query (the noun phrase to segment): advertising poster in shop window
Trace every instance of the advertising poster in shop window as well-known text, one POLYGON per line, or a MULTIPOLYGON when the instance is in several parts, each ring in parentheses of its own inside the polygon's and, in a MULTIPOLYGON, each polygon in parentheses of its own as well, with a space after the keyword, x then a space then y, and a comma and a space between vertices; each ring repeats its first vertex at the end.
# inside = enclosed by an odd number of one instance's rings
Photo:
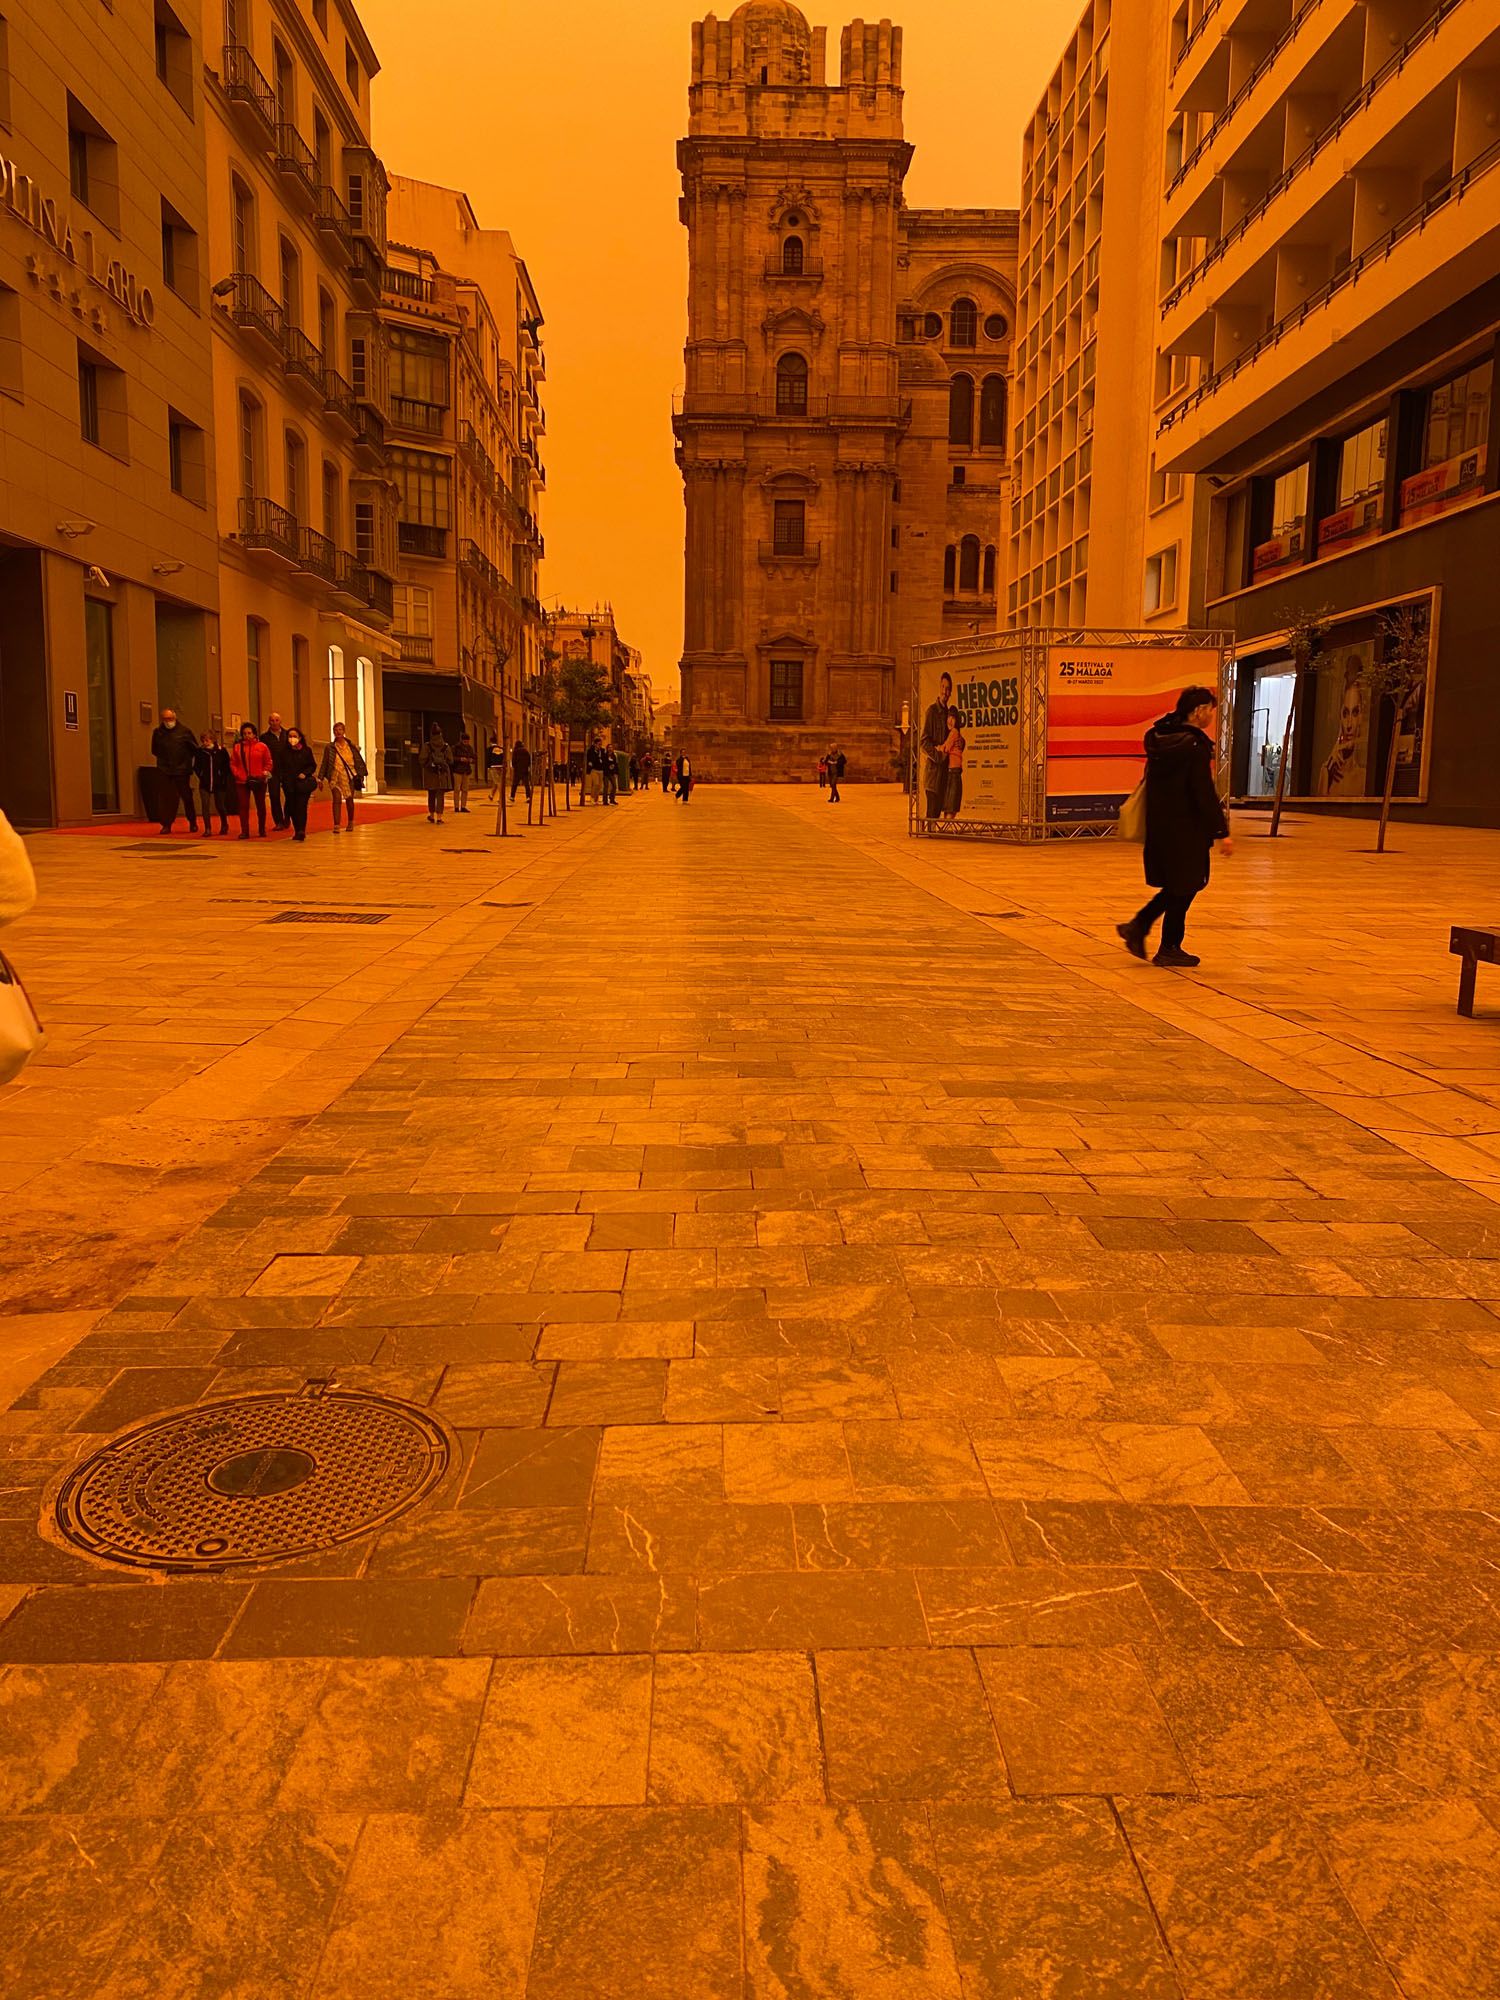
POLYGON ((1182 687, 1197 683, 1220 691, 1221 655, 1217 648, 1092 645, 1086 642, 1076 646, 1052 646, 1048 658, 1046 814, 1049 826, 1110 824, 1140 778, 1144 766, 1143 737, 1151 724, 1172 708, 1182 687))
POLYGON ((918 809, 927 820, 1016 826, 1022 817, 1022 745, 1020 668, 1016 653, 997 649, 993 655, 972 655, 956 660, 919 661, 918 809))

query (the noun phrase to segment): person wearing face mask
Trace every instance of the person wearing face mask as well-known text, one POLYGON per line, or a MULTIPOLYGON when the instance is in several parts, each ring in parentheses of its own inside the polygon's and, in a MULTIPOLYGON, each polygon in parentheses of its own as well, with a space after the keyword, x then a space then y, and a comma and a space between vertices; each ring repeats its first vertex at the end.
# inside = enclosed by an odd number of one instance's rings
POLYGON ((1151 929, 1161 919, 1161 942, 1153 960, 1158 966, 1193 969, 1200 959, 1182 949, 1189 906, 1209 881, 1212 848, 1217 842, 1225 855, 1233 852, 1230 826, 1214 782, 1214 747, 1211 735, 1219 703, 1216 692, 1196 685, 1182 690, 1174 710, 1154 724, 1144 738, 1146 830, 1144 855, 1146 882, 1158 892, 1130 921, 1116 927, 1131 955, 1144 959, 1151 929))
POLYGON ((287 814, 296 842, 305 841, 310 800, 318 785, 317 762, 313 752, 299 729, 293 727, 286 730, 282 755, 281 778, 287 814))

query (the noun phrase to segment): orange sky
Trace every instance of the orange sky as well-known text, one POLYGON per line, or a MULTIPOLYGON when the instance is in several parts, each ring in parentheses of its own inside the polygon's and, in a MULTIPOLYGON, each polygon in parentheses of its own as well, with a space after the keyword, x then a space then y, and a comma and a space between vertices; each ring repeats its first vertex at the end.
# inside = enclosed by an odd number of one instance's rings
MULTIPOLYGON (((671 395, 682 379, 686 237, 677 218, 676 141, 685 129, 691 22, 709 10, 691 0, 361 0, 360 11, 384 68, 375 86, 375 141, 391 170, 467 189, 484 226, 509 228, 542 296, 548 357, 544 593, 571 603, 613 601, 624 639, 641 649, 659 700, 675 696, 681 637, 682 501, 670 427, 671 395)), ((892 13, 905 27, 906 132, 917 148, 907 196, 918 205, 1003 206, 1018 199, 1020 136, 1081 9, 1082 0, 907 0, 892 13)), ((838 28, 867 10, 850 0, 843 9, 806 5, 810 19, 830 25, 830 76, 836 76, 838 28)))

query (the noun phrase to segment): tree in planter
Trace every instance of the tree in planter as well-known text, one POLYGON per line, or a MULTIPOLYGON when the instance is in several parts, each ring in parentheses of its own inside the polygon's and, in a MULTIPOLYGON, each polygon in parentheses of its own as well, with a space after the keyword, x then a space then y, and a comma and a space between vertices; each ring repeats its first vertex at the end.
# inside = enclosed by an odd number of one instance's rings
POLYGON ((1324 653, 1331 617, 1331 607, 1323 606, 1313 610, 1296 610, 1288 615, 1285 626, 1287 647, 1292 659, 1294 680, 1277 772, 1277 782, 1269 838, 1278 835, 1288 779, 1290 752, 1303 704, 1305 684, 1310 674, 1318 670, 1324 653))
POLYGON ((580 778, 580 806, 583 800, 587 771, 587 749, 590 732, 610 722, 609 683, 605 670, 586 657, 569 655, 562 659, 558 667, 559 719, 567 725, 570 755, 574 733, 581 734, 584 748, 580 778))
POLYGON ((1400 741, 1407 722, 1426 699, 1431 644, 1427 607, 1409 603, 1381 616, 1379 656, 1368 666, 1362 677, 1365 687, 1376 702, 1387 701, 1391 706, 1391 729, 1377 839, 1376 852, 1384 851, 1397 771, 1400 741))

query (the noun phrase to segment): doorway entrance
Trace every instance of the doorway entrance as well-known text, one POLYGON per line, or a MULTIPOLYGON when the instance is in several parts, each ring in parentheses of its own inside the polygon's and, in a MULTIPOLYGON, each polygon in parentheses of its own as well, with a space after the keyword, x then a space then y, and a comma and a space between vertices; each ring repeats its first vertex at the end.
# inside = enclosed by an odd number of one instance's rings
POLYGON ((1246 794, 1250 797, 1271 797, 1276 791, 1286 725, 1291 706, 1295 676, 1289 665, 1280 664, 1255 671, 1246 794))

